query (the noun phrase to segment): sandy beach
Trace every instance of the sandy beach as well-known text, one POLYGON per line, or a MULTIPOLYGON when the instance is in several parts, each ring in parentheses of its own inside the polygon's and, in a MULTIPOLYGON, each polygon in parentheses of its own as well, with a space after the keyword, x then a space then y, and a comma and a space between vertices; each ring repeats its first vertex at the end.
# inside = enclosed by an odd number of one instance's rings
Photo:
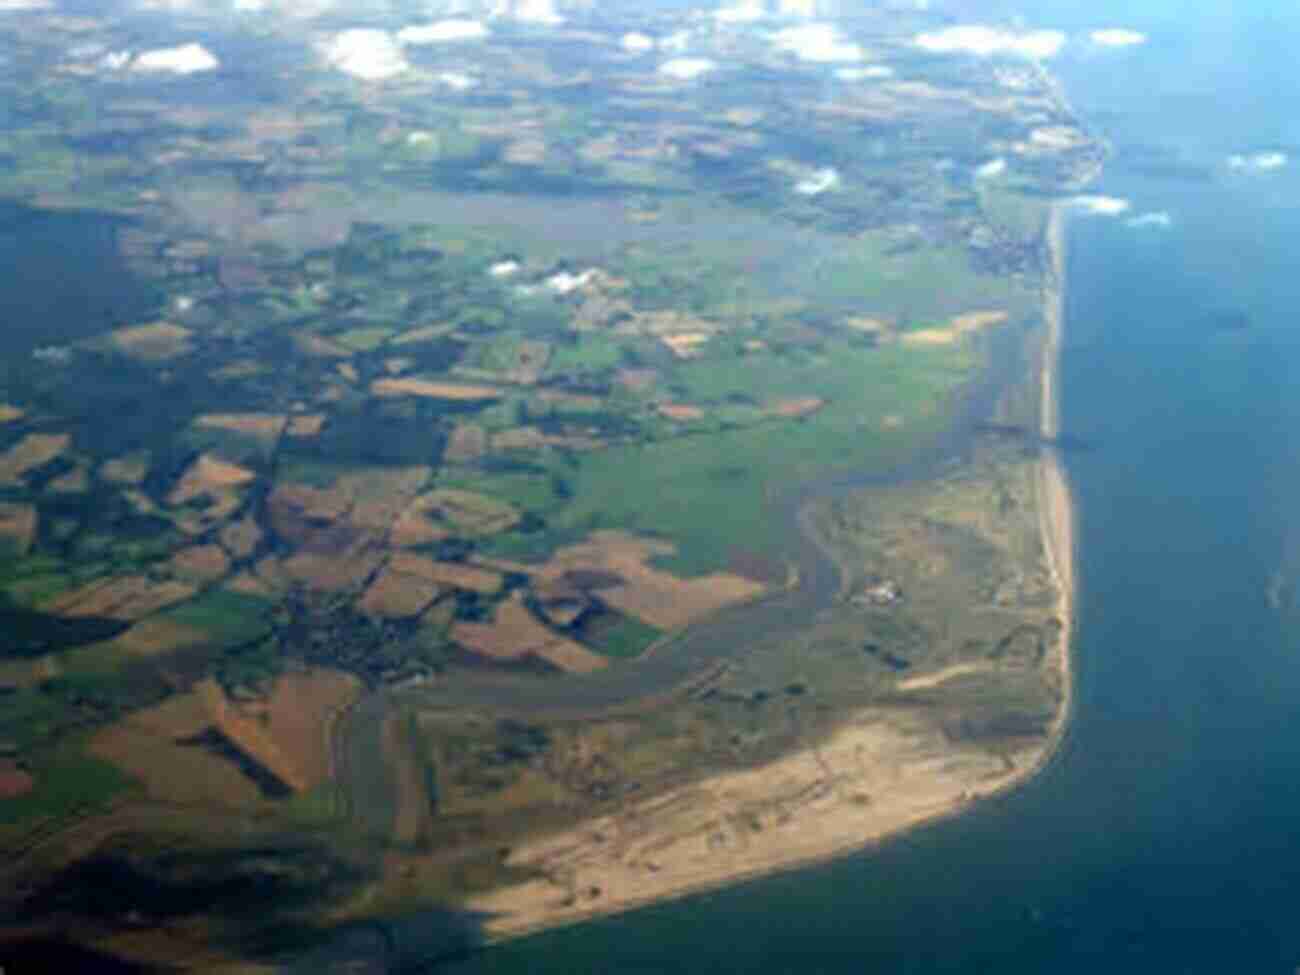
MULTIPOLYGON (((949 740, 932 724, 905 710, 866 709, 842 723, 829 738, 763 766, 730 772, 648 799, 631 802, 618 811, 514 848, 508 863, 540 872, 541 878, 476 897, 467 906, 484 913, 489 937, 507 937, 740 882, 769 873, 820 862, 874 845, 927 822, 958 814, 981 799, 1017 786, 1045 765, 1061 739, 1070 711, 1073 595, 1073 512, 1068 486, 1054 448, 1042 453, 1037 480, 1039 518, 1045 560, 1055 584, 1061 633, 1051 665, 1059 675, 1062 702, 1046 740, 1009 755, 949 740)), ((1051 259, 1044 286, 1044 335, 1040 365, 1040 419, 1043 438, 1055 438, 1058 428, 1057 375, 1061 341, 1064 290, 1064 206, 1053 207, 1047 231, 1051 259)), ((913 690, 989 670, 979 665, 957 665, 931 675, 909 678, 913 690)))
POLYGON ((1004 757, 976 747, 954 747, 931 723, 866 710, 820 744, 759 768, 728 773, 629 807, 515 849, 509 862, 541 870, 544 877, 471 900, 470 908, 485 913, 488 936, 510 936, 702 891, 856 851, 920 824, 957 813, 970 804, 1019 782, 1043 760, 1043 746, 1004 757))
MULTIPOLYGON (((1056 448, 1050 447, 1043 451, 1040 461, 1039 511, 1044 549, 1057 591, 1057 617, 1061 623, 1059 672, 1062 682, 1062 705, 1053 738, 1059 739, 1068 720, 1073 696, 1071 654, 1075 592, 1074 565, 1074 508, 1067 479, 1056 448)), ((1041 371, 1040 433, 1044 441, 1055 439, 1059 433, 1059 402, 1058 379, 1064 321, 1066 274, 1065 205, 1059 202, 1052 207, 1047 230, 1050 264, 1045 288, 1044 319, 1045 333, 1041 371)))

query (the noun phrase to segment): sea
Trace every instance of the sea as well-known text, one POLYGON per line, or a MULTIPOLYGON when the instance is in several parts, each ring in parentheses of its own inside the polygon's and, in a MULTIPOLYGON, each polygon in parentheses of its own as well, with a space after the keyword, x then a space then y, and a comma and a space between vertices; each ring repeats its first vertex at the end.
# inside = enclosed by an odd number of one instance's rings
POLYGON ((923 828, 843 860, 492 947, 437 969, 462 975, 697 972, 810 973, 1296 973, 1300 968, 1300 400, 1300 6, 1264 1, 1196 4, 1143 0, 1081 4, 1049 0, 1020 11, 1027 26, 1063 28, 1072 41, 1051 65, 1084 115, 1115 147, 1104 175, 1088 192, 1128 201, 1126 212, 1097 215, 1077 207, 1069 222, 1065 340, 1061 376, 1063 429, 1092 445, 1065 457, 1077 518, 1076 701, 1070 729, 1054 761, 1030 784, 958 818, 923 828), (1141 31, 1147 43, 1120 49, 1090 44, 1087 32, 1109 26, 1141 31))

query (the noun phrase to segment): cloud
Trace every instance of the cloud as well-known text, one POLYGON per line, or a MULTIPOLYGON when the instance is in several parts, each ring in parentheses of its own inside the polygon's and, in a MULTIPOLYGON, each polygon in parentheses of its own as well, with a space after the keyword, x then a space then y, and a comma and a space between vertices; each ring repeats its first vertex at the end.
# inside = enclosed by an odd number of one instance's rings
POLYGON ((213 5, 202 0, 136 0, 135 6, 148 10, 159 10, 178 13, 194 10, 206 13, 213 5))
POLYGON ((1073 208, 1087 215, 1102 216, 1118 216, 1127 212, 1131 205, 1129 201, 1125 199, 1100 195, 1081 195, 1072 198, 1069 202, 1073 208))
POLYGON ((895 75, 894 69, 883 65, 870 65, 861 67, 840 68, 835 71, 835 78, 844 81, 854 81, 889 78, 895 75))
POLYGON ((565 271, 559 272, 546 279, 544 283, 554 293, 562 295, 568 294, 588 284, 597 274, 596 269, 588 269, 575 275, 565 271))
POLYGON ((1041 30, 1025 32, 1005 31, 981 25, 964 25, 916 35, 913 42, 920 48, 935 53, 964 53, 982 56, 997 54, 1009 54, 1036 59, 1045 59, 1055 56, 1067 40, 1062 32, 1053 30, 1041 30))
POLYGON ((1107 28, 1092 31, 1089 36, 1090 40, 1096 45, 1110 47, 1128 47, 1141 45, 1146 43, 1148 37, 1143 33, 1124 28, 1107 28))
POLYGON ((1171 226, 1173 222, 1171 215, 1165 211, 1159 211, 1140 214, 1127 220, 1125 225, 1135 228, 1142 228, 1153 227, 1166 228, 1171 226))
POLYGON ((437 77, 438 81, 457 91, 465 91, 477 87, 479 83, 474 77, 458 72, 441 72, 437 77))
POLYGON ((1228 166, 1233 169, 1259 172, 1280 169, 1288 164, 1289 158, 1285 153, 1274 151, 1267 151, 1244 155, 1236 154, 1229 157, 1227 161, 1228 166))
POLYGON ((49 0, 0 0, 0 12, 13 11, 20 11, 43 10, 50 9, 54 4, 49 0))
POLYGON ((714 71, 718 67, 715 61, 703 58, 674 58, 660 64, 658 71, 662 75, 679 80, 689 80, 714 71))
POLYGON ((219 66, 219 61, 213 54, 200 44, 193 42, 176 47, 155 49, 143 52, 136 56, 129 66, 132 71, 146 73, 169 73, 185 75, 214 70, 219 66))
POLYGON ((131 61, 132 55, 130 51, 111 51, 104 54, 99 63, 104 68, 111 71, 116 71, 125 69, 131 61))
POLYGON ((427 24, 407 26, 397 32, 397 42, 408 45, 421 45, 481 39, 489 34, 487 27, 479 21, 467 19, 448 19, 427 24))
POLYGON ((974 173, 977 178, 986 179, 994 178, 1005 173, 1007 166, 1006 160, 1000 157, 991 160, 979 166, 975 169, 974 173))
POLYGON ((679 30, 660 39, 658 43, 660 50, 667 52, 681 53, 686 51, 690 45, 690 30, 679 30))
POLYGON ((322 54, 328 63, 339 70, 364 80, 377 81, 391 78, 407 70, 409 66, 393 36, 386 31, 374 29, 355 28, 342 31, 322 47, 322 54))
POLYGON ((778 12, 782 17, 811 18, 816 15, 816 0, 778 0, 778 12))
POLYGON ((514 16, 516 20, 533 23, 552 25, 560 24, 564 20, 556 11, 552 0, 519 0, 514 10, 514 16))
POLYGON ((794 185, 794 193, 806 196, 815 196, 836 188, 841 182, 839 174, 834 168, 828 167, 817 170, 794 185))
POLYGON ((762 0, 739 0, 739 2, 718 8, 714 13, 714 18, 721 23, 747 23, 761 19, 767 15, 762 0))
POLYGON ((864 53, 860 45, 841 39, 833 25, 822 23, 813 23, 778 30, 771 38, 777 48, 794 54, 802 60, 822 63, 856 61, 863 59, 864 53))
POLYGON ((624 34, 620 40, 620 44, 623 49, 630 52, 640 53, 654 49, 655 41, 647 35, 636 32, 630 32, 624 34))

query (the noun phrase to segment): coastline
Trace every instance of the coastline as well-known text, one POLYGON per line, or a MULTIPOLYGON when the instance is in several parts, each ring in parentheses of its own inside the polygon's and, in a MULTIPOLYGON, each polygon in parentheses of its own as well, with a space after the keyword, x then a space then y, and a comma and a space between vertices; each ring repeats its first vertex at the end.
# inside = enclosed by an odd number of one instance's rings
MULTIPOLYGON (((510 855, 510 864, 538 870, 544 877, 475 897, 467 906, 485 916, 484 931, 491 940, 505 939, 696 894, 827 861, 889 841, 909 831, 966 812, 973 804, 1021 786, 1049 764, 1063 739, 1073 705, 1074 515, 1071 493, 1056 448, 1047 447, 1038 461, 1035 484, 1043 557, 1057 593, 1056 614, 1060 627, 1053 661, 1061 696, 1049 733, 1042 741, 999 762, 978 750, 937 739, 936 731, 864 711, 844 723, 829 739, 758 768, 724 773, 523 845, 510 855)), ((1040 432, 1045 441, 1059 433, 1058 377, 1064 309, 1066 205, 1058 201, 1052 207, 1045 233, 1050 263, 1044 279, 1043 338, 1039 352, 1040 432)))
MULTIPOLYGON (((1056 446, 1047 446, 1039 460, 1039 512, 1045 556, 1057 590, 1057 617, 1060 622, 1057 667, 1061 682, 1061 701, 1045 762, 1055 750, 1068 724, 1073 704, 1073 672, 1072 649, 1075 597, 1075 512, 1069 484, 1056 446)), ((1044 442, 1054 441, 1059 433, 1059 375, 1065 304, 1066 268, 1066 203, 1053 202, 1047 229, 1047 243, 1050 259, 1043 312, 1045 333, 1040 374, 1040 434, 1044 442)))

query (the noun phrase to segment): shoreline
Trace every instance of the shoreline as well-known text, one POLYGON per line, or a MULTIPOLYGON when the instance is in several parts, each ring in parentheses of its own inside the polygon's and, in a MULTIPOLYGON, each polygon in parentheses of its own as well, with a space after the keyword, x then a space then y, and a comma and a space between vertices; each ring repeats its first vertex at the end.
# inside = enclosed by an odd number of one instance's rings
MULTIPOLYGON (((1076 592, 1075 567, 1075 509, 1069 484, 1057 447, 1046 447, 1039 462, 1039 513, 1044 551, 1057 591, 1057 616, 1062 627, 1058 641, 1058 671, 1060 675, 1062 698, 1044 765, 1055 752, 1067 727, 1074 702, 1072 646, 1076 592)), ((1047 242, 1050 260, 1044 305, 1045 336, 1041 370, 1040 434, 1044 441, 1053 441, 1059 435, 1059 375, 1065 308, 1066 267, 1066 204, 1058 201, 1053 203, 1047 229, 1047 242)))
MULTIPOLYGON (((932 757, 936 745, 920 728, 906 728, 865 711, 844 724, 825 741, 755 769, 725 772, 614 814, 603 815, 523 846, 509 858, 516 864, 541 870, 545 877, 476 897, 467 907, 488 917, 483 928, 490 941, 499 941, 741 884, 777 873, 813 866, 878 846, 915 830, 962 814, 978 803, 1007 793, 1035 777, 1057 754, 1073 709, 1074 515, 1071 493, 1056 448, 1045 448, 1037 464, 1036 491, 1043 558, 1057 591, 1056 616, 1060 625, 1053 665, 1060 683, 1060 703, 1046 739, 1016 754, 1010 768, 992 766, 970 748, 941 743, 942 763, 932 757), (880 755, 887 772, 861 776, 864 752, 880 755), (736 824, 762 820, 758 838, 736 824), (869 785, 871 794, 846 790, 869 785), (883 796, 873 794, 880 785, 889 785, 883 796)), ((1045 333, 1039 349, 1040 433, 1048 441, 1059 433, 1058 375, 1064 310, 1066 205, 1055 202, 1045 231, 1050 263, 1043 284, 1045 333)))

